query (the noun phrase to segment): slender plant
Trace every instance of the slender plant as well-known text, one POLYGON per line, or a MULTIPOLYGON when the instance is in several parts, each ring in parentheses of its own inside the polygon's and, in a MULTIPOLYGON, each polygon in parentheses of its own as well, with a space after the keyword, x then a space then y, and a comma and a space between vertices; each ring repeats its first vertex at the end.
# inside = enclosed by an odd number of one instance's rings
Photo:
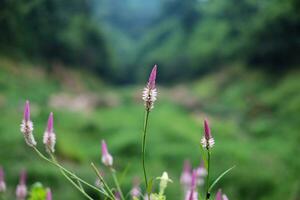
POLYGON ((157 69, 157 65, 155 65, 152 70, 147 84, 145 88, 144 89, 142 99, 144 100, 145 110, 144 125, 143 130, 142 149, 142 163, 144 178, 146 188, 148 197, 149 197, 150 193, 151 192, 149 187, 148 186, 149 183, 148 182, 146 166, 145 160, 146 148, 146 142, 148 123, 150 111, 154 108, 154 102, 155 102, 157 98, 156 79, 157 69))

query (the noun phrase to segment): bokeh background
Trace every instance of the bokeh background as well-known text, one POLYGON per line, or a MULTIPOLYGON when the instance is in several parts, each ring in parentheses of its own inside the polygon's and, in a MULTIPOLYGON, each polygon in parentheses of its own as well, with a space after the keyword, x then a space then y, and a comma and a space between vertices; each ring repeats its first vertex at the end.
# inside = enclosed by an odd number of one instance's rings
MULTIPOLYGON (((203 132, 202 122, 205 116, 209 119, 216 142, 212 158, 212 177, 216 177, 224 170, 236 164, 235 169, 218 184, 231 200, 300 200, 300 147, 300 81, 300 5, 298 0, 155 0, 148 1, 130 0, 1 0, 0 6, 0 164, 4 167, 9 192, 13 195, 20 170, 25 167, 28 172, 28 185, 39 182, 52 189, 56 200, 79 200, 84 199, 59 173, 57 169, 41 160, 25 143, 19 130, 25 99, 31 100, 32 114, 39 148, 43 151, 42 138, 49 112, 54 111, 57 138, 56 155, 63 164, 91 182, 95 182, 95 177, 89 165, 93 160, 104 172, 109 181, 110 177, 101 164, 100 141, 105 138, 114 157, 124 191, 129 192, 134 176, 142 178, 141 157, 142 126, 144 110, 141 93, 153 65, 158 64, 158 75, 157 79, 159 95, 155 108, 151 114, 147 150, 147 162, 150 176, 156 177, 166 170, 174 182, 168 188, 169 199, 182 199, 179 178, 184 160, 189 158, 195 168, 200 164, 199 142, 203 132)), ((89 191, 96 198, 96 194, 89 191)))

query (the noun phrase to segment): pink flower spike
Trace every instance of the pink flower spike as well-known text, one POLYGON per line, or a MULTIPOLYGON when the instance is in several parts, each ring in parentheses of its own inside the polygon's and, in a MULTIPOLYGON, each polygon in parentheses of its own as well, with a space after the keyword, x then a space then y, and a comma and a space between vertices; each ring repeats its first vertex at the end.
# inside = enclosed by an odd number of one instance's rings
POLYGON ((150 89, 154 89, 155 87, 156 78, 157 70, 157 65, 154 65, 154 66, 149 77, 148 86, 150 89))
POLYGON ((43 142, 46 148, 46 151, 49 153, 54 153, 55 150, 56 136, 54 132, 53 121, 53 115, 52 111, 49 115, 48 121, 47 125, 46 130, 43 137, 43 142))
POLYGON ((30 102, 27 100, 25 104, 24 111, 24 121, 27 121, 25 122, 30 121, 30 102))
POLYGON ((2 167, 0 165, 0 193, 3 192, 7 191, 6 190, 6 186, 4 178, 4 172, 2 167))
POLYGON ((21 184, 24 185, 26 184, 26 179, 27 175, 25 170, 22 170, 20 174, 20 178, 19 182, 20 186, 21 184))
POLYGON ((208 141, 211 137, 212 139, 211 133, 210 126, 209 128, 209 123, 207 119, 205 119, 204 122, 204 129, 205 133, 205 137, 208 141))
POLYGON ((202 147, 207 149, 207 150, 213 147, 215 143, 214 139, 211 134, 211 132, 208 121, 206 118, 204 121, 204 135, 201 140, 202 147))
POLYGON ((185 160, 184 163, 184 165, 182 173, 180 178, 180 182, 183 186, 186 191, 189 187, 191 182, 192 174, 191 164, 190 164, 189 160, 185 160))
POLYGON ((27 195, 26 179, 26 171, 24 170, 22 171, 21 171, 19 183, 17 186, 16 191, 16 196, 18 200, 25 200, 25 199, 27 195))
POLYGON ((223 199, 221 200, 229 200, 227 196, 224 194, 222 196, 223 199))
POLYGON ((113 157, 109 154, 107 146, 105 140, 102 140, 101 144, 102 154, 102 163, 106 166, 111 167, 113 164, 113 157))
POLYGON ((222 200, 222 193, 221 189, 219 189, 216 195, 216 200, 222 200))
POLYGON ((48 188, 47 191, 46 196, 46 200, 52 200, 52 194, 50 188, 48 188))
POLYGON ((48 119, 47 130, 49 133, 53 132, 53 112, 51 112, 48 119))

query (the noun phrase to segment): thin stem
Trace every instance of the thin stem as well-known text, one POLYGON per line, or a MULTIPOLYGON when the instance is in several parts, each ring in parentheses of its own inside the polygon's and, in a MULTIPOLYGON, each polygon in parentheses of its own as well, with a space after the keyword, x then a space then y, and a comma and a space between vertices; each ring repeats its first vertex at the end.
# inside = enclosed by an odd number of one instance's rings
POLYGON ((97 176, 103 184, 105 188, 109 194, 110 195, 107 195, 110 199, 115 200, 115 197, 108 185, 107 185, 105 181, 101 175, 97 168, 94 164, 95 163, 91 163, 91 165, 97 176))
POLYGON ((207 170, 206 185, 206 194, 205 199, 208 200, 210 199, 209 184, 210 168, 210 151, 208 147, 207 150, 207 170))
MULTIPOLYGON (((81 185, 77 185, 65 172, 61 167, 60 170, 63 176, 76 188, 86 197, 90 200, 92 200, 94 199, 90 197, 84 190, 81 185)), ((51 157, 53 162, 56 163, 58 163, 55 158, 51 153, 49 153, 51 157)))
POLYGON ((49 159, 45 156, 35 147, 33 147, 33 148, 41 158, 54 165, 59 168, 63 170, 73 178, 77 179, 79 181, 87 186, 88 186, 93 189, 99 192, 104 195, 108 196, 107 193, 106 193, 101 190, 100 190, 96 187, 88 183, 77 176, 73 173, 66 169, 58 163, 56 163, 49 159))
POLYGON ((117 188, 117 192, 118 191, 120 195, 122 200, 125 200, 124 196, 121 189, 117 178, 115 169, 111 168, 110 168, 114 182, 117 188))
POLYGON ((148 182, 146 169, 145 162, 145 158, 146 142, 147 128, 148 124, 148 120, 150 111, 147 108, 145 112, 144 124, 143 133, 142 150, 142 162, 144 177, 145 184, 148 197, 150 196, 148 189, 148 182))

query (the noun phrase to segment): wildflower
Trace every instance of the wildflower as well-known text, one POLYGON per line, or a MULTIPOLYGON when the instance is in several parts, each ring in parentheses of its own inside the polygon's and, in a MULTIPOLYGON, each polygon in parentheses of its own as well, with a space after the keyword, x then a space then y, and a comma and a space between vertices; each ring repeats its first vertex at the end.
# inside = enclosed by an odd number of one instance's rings
POLYGON ((157 97, 157 92, 156 85, 155 80, 156 82, 157 65, 156 64, 153 68, 151 73, 146 87, 144 88, 143 93, 142 99, 144 100, 145 104, 146 110, 149 111, 154 107, 154 102, 156 101, 157 97))
POLYGON ((18 200, 25 200, 25 199, 27 195, 26 179, 26 172, 23 170, 20 175, 20 178, 18 186, 17 184, 16 192, 16 196, 18 200))
POLYGON ((184 164, 183 171, 180 178, 180 182, 183 186, 186 191, 190 186, 192 176, 191 173, 191 166, 189 161, 187 160, 185 160, 184 164))
POLYGON ((198 193, 196 189, 196 184, 197 174, 196 170, 193 170, 192 174, 191 183, 190 189, 187 191, 185 200, 198 200, 198 193))
POLYGON ((47 127, 44 133, 43 140, 44 145, 45 143, 46 150, 50 153, 54 153, 55 149, 54 149, 56 141, 56 136, 54 132, 53 123, 53 113, 51 112, 48 119, 47 127))
POLYGON ((204 135, 201 140, 201 143, 203 147, 204 148, 208 149, 213 147, 215 143, 215 142, 211 134, 211 131, 207 120, 205 118, 204 123, 204 135))
POLYGON ((167 173, 168 172, 163 172, 162 176, 157 178, 158 179, 160 179, 159 191, 159 195, 163 195, 164 194, 164 190, 166 189, 168 182, 172 182, 171 178, 170 180, 167 173))
POLYGON ((7 191, 6 190, 6 186, 4 178, 4 172, 2 167, 0 165, 0 193, 3 192, 7 191))
POLYGON ((52 194, 50 188, 48 188, 46 192, 46 200, 52 200, 52 194))
POLYGON ((136 177, 136 179, 134 179, 133 183, 133 187, 130 192, 130 194, 133 200, 134 199, 138 199, 139 195, 140 197, 141 190, 139 186, 139 181, 136 177))
POLYGON ((30 119, 30 105, 29 101, 26 101, 24 111, 24 116, 22 121, 20 130, 23 134, 25 139, 25 142, 31 147, 36 146, 37 143, 36 142, 33 135, 33 124, 31 120, 30 119))
POLYGON ((106 143, 103 139, 102 141, 102 163, 106 166, 111 167, 113 164, 113 158, 109 152, 108 151, 106 143))
POLYGON ((197 169, 196 168, 197 180, 197 185, 203 185, 204 183, 204 179, 207 175, 207 171, 205 167, 204 168, 204 164, 203 161, 197 169))
POLYGON ((219 189, 216 195, 216 200, 223 200, 222 196, 222 192, 221 189, 219 189))
POLYGON ((115 193, 115 200, 121 200, 121 197, 119 192, 117 190, 115 193))
POLYGON ((223 199, 221 200, 229 200, 227 196, 224 194, 222 196, 223 199))

